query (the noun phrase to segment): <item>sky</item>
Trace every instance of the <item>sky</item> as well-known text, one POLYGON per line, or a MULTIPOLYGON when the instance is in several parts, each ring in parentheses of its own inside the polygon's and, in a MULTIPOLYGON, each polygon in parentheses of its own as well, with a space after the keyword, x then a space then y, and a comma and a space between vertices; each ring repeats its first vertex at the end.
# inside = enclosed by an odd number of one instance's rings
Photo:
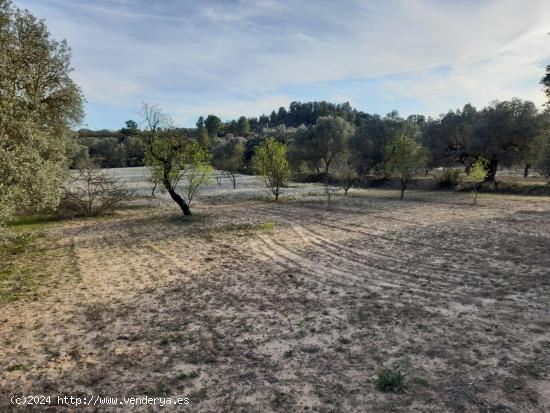
POLYGON ((120 129, 129 118, 138 121, 142 102, 156 104, 173 117, 175 125, 193 127, 198 117, 213 113, 225 120, 242 116, 257 116, 295 101, 327 100, 336 103, 348 101, 359 110, 383 115, 396 108, 403 117, 413 113, 435 116, 469 103, 481 108, 496 99, 501 100, 517 97, 534 101, 539 106, 546 102, 539 83, 550 60, 550 0, 278 0, 13 0, 16 6, 27 9, 45 21, 54 38, 67 40, 73 51, 73 77, 82 89, 86 99, 86 118, 81 126, 93 129, 120 129))

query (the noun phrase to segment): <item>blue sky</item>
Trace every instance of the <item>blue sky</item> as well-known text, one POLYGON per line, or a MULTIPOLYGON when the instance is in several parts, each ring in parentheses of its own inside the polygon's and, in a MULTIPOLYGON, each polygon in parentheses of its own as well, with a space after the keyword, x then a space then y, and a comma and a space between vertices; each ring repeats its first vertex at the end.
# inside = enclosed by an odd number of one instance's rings
POLYGON ((119 129, 127 119, 137 119, 142 101, 158 104, 181 126, 192 126, 200 115, 213 113, 225 119, 245 116, 257 116, 294 101, 325 100, 336 102, 350 101, 353 106, 367 112, 384 114, 396 108, 402 115, 418 113, 434 116, 467 103, 482 106, 495 99, 522 98, 543 105, 545 98, 538 83, 550 61, 550 3, 546 0, 460 0, 390 0, 384 1, 350 0, 333 1, 325 0, 201 0, 14 0, 15 4, 44 19, 55 39, 65 38, 73 49, 73 76, 82 89, 87 99, 84 127, 119 129))

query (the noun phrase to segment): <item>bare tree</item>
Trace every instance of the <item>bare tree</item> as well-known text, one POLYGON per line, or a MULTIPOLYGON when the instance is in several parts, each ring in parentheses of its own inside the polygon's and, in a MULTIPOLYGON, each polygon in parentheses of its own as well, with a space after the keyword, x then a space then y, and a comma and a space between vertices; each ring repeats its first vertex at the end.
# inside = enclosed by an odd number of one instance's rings
POLYGON ((98 168, 92 161, 83 161, 79 166, 78 173, 69 179, 63 190, 62 200, 58 209, 58 213, 62 216, 95 216, 105 214, 111 212, 132 198, 134 192, 128 188, 116 178, 107 172, 98 168))

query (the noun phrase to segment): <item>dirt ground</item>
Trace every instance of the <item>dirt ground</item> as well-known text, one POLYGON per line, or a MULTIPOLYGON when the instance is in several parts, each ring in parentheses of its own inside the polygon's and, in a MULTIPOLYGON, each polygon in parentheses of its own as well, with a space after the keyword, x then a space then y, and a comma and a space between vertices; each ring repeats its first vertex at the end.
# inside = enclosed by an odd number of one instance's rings
POLYGON ((302 412, 550 412, 550 198, 483 195, 477 208, 471 205, 467 194, 410 191, 404 201, 397 200, 395 191, 357 191, 347 198, 336 196, 330 211, 322 198, 306 195, 278 203, 253 200, 233 204, 228 197, 197 206, 194 218, 183 222, 173 207, 127 209, 109 218, 73 221, 48 228, 41 243, 40 268, 50 273, 32 294, 0 305, 0 411, 85 411, 302 412), (189 406, 94 407, 30 406, 16 408, 8 399, 13 395, 153 396, 189 397, 189 406), (382 393, 374 383, 382 368, 400 370, 404 375, 404 387, 399 393, 382 393))

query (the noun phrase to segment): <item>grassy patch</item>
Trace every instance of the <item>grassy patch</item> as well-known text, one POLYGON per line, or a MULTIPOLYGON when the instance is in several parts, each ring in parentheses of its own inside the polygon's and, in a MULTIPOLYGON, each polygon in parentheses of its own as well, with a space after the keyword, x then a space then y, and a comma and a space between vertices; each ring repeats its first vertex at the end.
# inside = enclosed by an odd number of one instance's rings
POLYGON ((36 287, 36 280, 31 269, 29 268, 19 268, 14 265, 8 265, 8 266, 0 270, 0 304, 17 300, 18 299, 33 292, 36 287))
POLYGON ((179 331, 175 332, 171 332, 164 335, 160 338, 160 345, 165 346, 171 343, 180 343, 189 341, 190 337, 190 333, 183 331, 179 331))
POLYGON ((12 233, 9 242, 0 248, 0 305, 18 300, 24 297, 31 297, 36 296, 39 289, 43 287, 54 288, 73 274, 78 276, 78 268, 71 259, 74 255, 74 246, 70 245, 59 248, 50 248, 45 246, 35 234, 27 233, 12 233), (53 278, 53 274, 58 276, 53 278))
POLYGON ((414 377, 412 380, 413 383, 418 386, 425 387, 429 387, 429 381, 426 379, 422 377, 414 377))
POLYGON ((221 226, 214 229, 215 232, 242 232, 249 233, 257 231, 272 231, 275 227, 275 222, 264 222, 266 223, 252 224, 248 223, 236 224, 230 224, 221 226))
POLYGON ((8 223, 8 228, 13 231, 18 233, 31 232, 42 230, 53 225, 59 221, 53 217, 45 215, 26 215, 17 217, 12 221, 8 223))
POLYGON ((403 385, 403 381, 404 377, 400 371, 386 369, 379 371, 378 377, 376 383, 376 387, 383 392, 392 392, 396 393, 400 391, 403 385))
POLYGON ((6 368, 6 371, 10 372, 17 371, 28 371, 29 369, 27 366, 21 363, 17 363, 11 365, 6 368))
POLYGON ((186 225, 190 225, 196 223, 206 222, 208 219, 208 215, 206 214, 195 214, 188 216, 183 215, 179 212, 178 214, 172 217, 171 217, 170 221, 174 222, 176 224, 184 226, 186 225))

